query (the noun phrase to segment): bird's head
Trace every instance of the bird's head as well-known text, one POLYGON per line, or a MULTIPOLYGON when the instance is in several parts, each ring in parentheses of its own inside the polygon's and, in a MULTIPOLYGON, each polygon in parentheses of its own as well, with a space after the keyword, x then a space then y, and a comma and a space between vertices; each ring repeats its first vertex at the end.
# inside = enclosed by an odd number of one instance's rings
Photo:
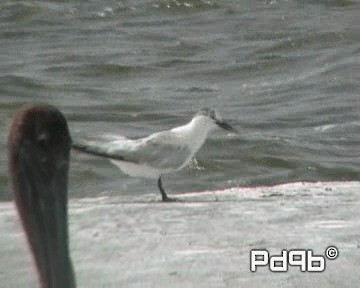
POLYGON ((25 107, 16 114, 13 119, 13 123, 9 135, 9 147, 12 153, 15 149, 20 153, 13 153, 14 157, 22 166, 27 165, 38 168, 37 176, 43 181, 52 179, 59 170, 68 165, 71 140, 66 121, 62 114, 55 107, 44 105, 30 105, 25 107))
POLYGON ((199 119, 197 120, 203 122, 204 126, 211 130, 215 128, 219 127, 228 131, 235 132, 237 132, 230 124, 226 123, 214 109, 208 108, 202 108, 195 114, 194 118, 195 118, 199 119))

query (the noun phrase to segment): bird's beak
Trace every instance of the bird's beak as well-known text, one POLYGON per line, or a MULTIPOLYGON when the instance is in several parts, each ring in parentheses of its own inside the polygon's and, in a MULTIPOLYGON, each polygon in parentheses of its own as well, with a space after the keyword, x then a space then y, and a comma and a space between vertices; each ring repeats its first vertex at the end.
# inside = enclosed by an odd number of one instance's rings
POLYGON ((216 122, 215 123, 220 127, 226 130, 231 132, 238 133, 238 131, 229 124, 221 120, 216 120, 216 122))
POLYGON ((14 175, 13 184, 15 192, 15 198, 24 228, 27 231, 30 247, 34 254, 40 275, 41 281, 44 287, 53 287, 54 283, 62 283, 61 287, 75 287, 75 279, 69 254, 68 239, 67 190, 67 182, 69 159, 63 159, 59 161, 54 161, 55 165, 50 165, 50 169, 44 168, 43 161, 53 161, 39 154, 30 143, 24 145, 16 159, 14 175))

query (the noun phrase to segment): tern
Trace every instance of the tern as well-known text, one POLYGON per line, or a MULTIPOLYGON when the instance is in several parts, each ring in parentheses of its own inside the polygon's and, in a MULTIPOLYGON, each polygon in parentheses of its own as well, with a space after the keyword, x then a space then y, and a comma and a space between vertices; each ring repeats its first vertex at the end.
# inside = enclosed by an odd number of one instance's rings
POLYGON ((112 163, 119 167, 125 174, 135 177, 140 177, 157 179, 157 184, 161 194, 163 201, 177 201, 175 199, 168 197, 163 187, 161 177, 163 174, 178 171, 186 166, 191 160, 204 143, 210 131, 217 127, 220 127, 228 131, 237 132, 233 127, 221 119, 215 110, 208 108, 202 108, 194 116, 190 122, 182 126, 176 127, 170 130, 155 133, 149 136, 140 139, 132 140, 128 139, 111 141, 103 144, 85 143, 73 143, 72 148, 78 151, 110 159, 112 163))
POLYGON ((66 120, 62 114, 54 107, 42 105, 27 106, 21 110, 13 117, 8 138, 8 152, 9 172, 16 205, 38 272, 41 288, 74 288, 76 284, 69 252, 68 235, 68 213, 67 208, 68 194, 67 190, 69 161, 71 145, 71 140, 66 120))

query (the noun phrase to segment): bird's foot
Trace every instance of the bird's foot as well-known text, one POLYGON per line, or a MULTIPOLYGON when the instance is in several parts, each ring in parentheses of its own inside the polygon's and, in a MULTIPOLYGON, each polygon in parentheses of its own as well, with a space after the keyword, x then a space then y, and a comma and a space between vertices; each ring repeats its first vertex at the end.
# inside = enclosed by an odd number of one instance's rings
POLYGON ((166 196, 167 197, 162 197, 162 201, 165 202, 181 202, 181 200, 177 198, 174 198, 166 196))

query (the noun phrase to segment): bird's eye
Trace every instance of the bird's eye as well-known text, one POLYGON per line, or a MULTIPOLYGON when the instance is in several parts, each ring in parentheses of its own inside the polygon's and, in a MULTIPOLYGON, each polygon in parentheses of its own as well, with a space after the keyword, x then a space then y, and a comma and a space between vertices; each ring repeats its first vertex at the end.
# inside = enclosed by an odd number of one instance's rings
POLYGON ((43 150, 48 150, 48 138, 46 134, 45 133, 41 134, 38 138, 38 143, 39 147, 43 150))

